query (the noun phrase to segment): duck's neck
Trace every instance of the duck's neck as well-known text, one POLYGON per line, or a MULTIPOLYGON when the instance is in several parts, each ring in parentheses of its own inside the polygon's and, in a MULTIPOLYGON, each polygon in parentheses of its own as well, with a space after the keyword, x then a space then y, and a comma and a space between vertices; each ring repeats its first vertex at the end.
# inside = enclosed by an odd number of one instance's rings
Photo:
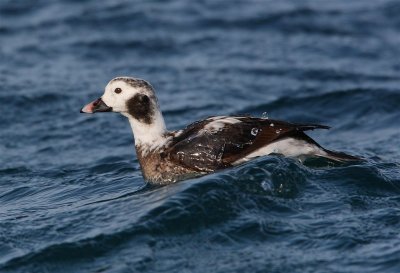
POLYGON ((167 140, 167 131, 163 117, 160 112, 157 111, 154 116, 153 121, 149 124, 139 121, 131 117, 128 117, 131 126, 135 141, 135 145, 136 149, 140 148, 140 150, 144 153, 150 152, 158 149, 164 145, 167 140))

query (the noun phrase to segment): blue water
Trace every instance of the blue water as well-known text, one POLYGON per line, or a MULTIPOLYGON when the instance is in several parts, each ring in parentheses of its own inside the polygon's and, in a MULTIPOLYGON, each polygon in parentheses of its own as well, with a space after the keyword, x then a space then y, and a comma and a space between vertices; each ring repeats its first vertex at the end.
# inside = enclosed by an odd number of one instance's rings
POLYGON ((44 0, 30 1, 1 0, 0 8, 0 272, 351 272, 400 272, 400 254, 400 1, 350 1, 180 1, 95 1, 44 0), (330 125, 334 129, 310 133, 312 137, 326 147, 364 157, 366 162, 335 166, 319 162, 304 164, 277 156, 264 157, 244 165, 202 177, 159 188, 146 186, 141 174, 128 121, 116 114, 83 115, 78 112, 84 104, 100 96, 106 84, 112 77, 125 75, 146 78, 155 87, 169 129, 177 129, 210 115, 227 114, 248 114, 259 116, 265 111, 270 118, 330 125))

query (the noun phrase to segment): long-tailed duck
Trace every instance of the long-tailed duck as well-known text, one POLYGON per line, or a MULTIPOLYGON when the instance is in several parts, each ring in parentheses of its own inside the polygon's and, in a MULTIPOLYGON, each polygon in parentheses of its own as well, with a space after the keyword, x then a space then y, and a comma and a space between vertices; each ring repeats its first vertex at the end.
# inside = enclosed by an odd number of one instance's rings
POLYGON ((160 184, 167 184, 187 178, 206 174, 221 169, 237 165, 257 157, 274 153, 302 159, 309 157, 321 157, 337 161, 349 161, 360 160, 356 157, 325 149, 304 133, 304 131, 318 129, 329 129, 328 126, 313 124, 297 124, 276 120, 243 116, 215 116, 190 124, 184 129, 176 131, 167 131, 154 90, 150 84, 145 80, 128 77, 117 77, 109 82, 102 97, 88 104, 82 108, 81 112, 85 113, 106 112, 118 112, 127 117, 130 123, 134 135, 136 152, 141 166, 144 178, 151 183, 160 184))

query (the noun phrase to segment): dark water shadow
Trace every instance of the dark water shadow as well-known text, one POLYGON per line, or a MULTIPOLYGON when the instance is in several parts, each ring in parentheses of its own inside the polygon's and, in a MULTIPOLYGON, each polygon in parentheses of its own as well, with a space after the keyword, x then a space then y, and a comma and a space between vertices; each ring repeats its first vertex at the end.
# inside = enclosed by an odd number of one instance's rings
POLYGON ((141 194, 161 187, 163 187, 159 185, 155 185, 148 183, 146 183, 146 184, 138 188, 131 192, 126 193, 122 195, 115 197, 101 200, 88 203, 79 206, 77 207, 81 207, 96 204, 111 201, 121 199, 132 196, 141 194))

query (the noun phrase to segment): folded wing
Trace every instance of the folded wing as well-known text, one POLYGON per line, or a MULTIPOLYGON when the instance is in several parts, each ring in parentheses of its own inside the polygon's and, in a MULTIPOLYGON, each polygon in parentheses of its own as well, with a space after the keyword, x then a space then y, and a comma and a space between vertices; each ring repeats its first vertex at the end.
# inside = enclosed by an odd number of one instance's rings
POLYGON ((317 143, 305 134, 304 131, 318 129, 329 129, 328 126, 313 124, 296 124, 275 120, 246 117, 211 117, 205 120, 191 124, 186 128, 177 136, 173 140, 169 148, 165 151, 169 156, 172 161, 191 169, 202 172, 208 172, 232 166, 234 162, 243 158, 253 152, 274 142, 284 138, 290 137, 303 140, 309 143, 320 147, 317 143))

